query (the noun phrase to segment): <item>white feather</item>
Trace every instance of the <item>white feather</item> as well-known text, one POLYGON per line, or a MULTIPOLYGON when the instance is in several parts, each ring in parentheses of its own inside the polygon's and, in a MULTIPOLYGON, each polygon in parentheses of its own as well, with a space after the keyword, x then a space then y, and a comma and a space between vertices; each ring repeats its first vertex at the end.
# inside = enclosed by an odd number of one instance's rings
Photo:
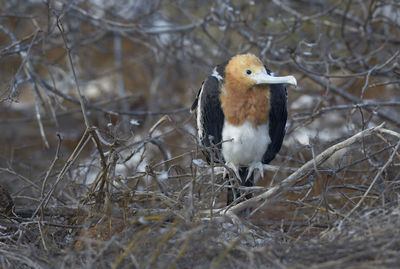
POLYGON ((212 76, 216 77, 219 82, 220 82, 224 79, 223 78, 218 72, 216 67, 213 69, 212 76))
POLYGON ((199 142, 202 140, 204 132, 202 118, 202 113, 203 109, 202 104, 202 96, 205 83, 203 83, 202 87, 201 87, 198 99, 197 108, 197 121, 198 133, 198 137, 200 141, 199 142))
POLYGON ((271 142, 269 132, 268 123, 260 125, 256 128, 253 123, 246 120, 242 125, 238 126, 231 125, 228 121, 225 120, 222 135, 223 144, 222 145, 222 154, 226 162, 232 163, 235 165, 247 165, 258 162, 261 162, 263 155, 266 151, 268 146, 271 142), (233 141, 226 141, 231 140, 233 141))

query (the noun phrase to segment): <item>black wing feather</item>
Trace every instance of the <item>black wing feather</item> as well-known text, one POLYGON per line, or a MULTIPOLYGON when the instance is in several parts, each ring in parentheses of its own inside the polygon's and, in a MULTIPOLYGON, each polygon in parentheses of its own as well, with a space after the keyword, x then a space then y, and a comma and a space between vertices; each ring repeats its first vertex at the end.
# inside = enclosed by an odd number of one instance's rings
POLYGON ((202 85, 199 90, 196 96, 195 100, 192 105, 190 109, 190 113, 192 113, 196 112, 198 105, 198 100, 200 96, 200 94, 202 90, 204 84, 204 80, 202 84, 202 85))
MULTIPOLYGON (((222 131, 223 126, 224 122, 224 115, 222 110, 220 101, 219 96, 221 92, 220 84, 217 78, 213 76, 209 76, 203 83, 202 88, 201 88, 193 106, 197 105, 197 109, 201 110, 200 116, 201 116, 200 122, 201 126, 198 126, 199 130, 203 130, 201 137, 201 143, 206 147, 213 147, 215 144, 219 151, 221 149, 222 131)), ((206 156, 208 162, 210 162, 210 152, 216 152, 214 151, 207 151, 206 156)), ((217 161, 220 154, 215 154, 214 160, 217 161)))
POLYGON ((270 97, 270 104, 271 108, 269 114, 269 134, 271 141, 265 153, 264 152, 262 163, 267 164, 273 160, 280 149, 282 145, 283 140, 285 133, 285 128, 288 114, 287 111, 287 94, 286 89, 283 84, 271 84, 270 87, 271 96, 270 97))

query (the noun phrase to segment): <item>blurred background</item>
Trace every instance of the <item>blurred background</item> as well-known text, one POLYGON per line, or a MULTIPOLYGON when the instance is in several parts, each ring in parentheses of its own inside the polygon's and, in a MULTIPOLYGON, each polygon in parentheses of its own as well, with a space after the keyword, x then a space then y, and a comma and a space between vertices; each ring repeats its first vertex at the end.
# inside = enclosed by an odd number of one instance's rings
MULTIPOLYGON (((240 1, 228 0, 208 1, 154 0, 90 0, 86 1, 54 0, 7 0, 0 3, 0 183, 10 193, 15 205, 15 214, 25 217, 39 216, 37 209, 45 204, 51 208, 68 207, 92 210, 92 217, 58 213, 63 219, 41 213, 42 219, 65 225, 85 225, 85 231, 107 215, 125 227, 127 219, 137 219, 154 213, 137 213, 143 209, 164 209, 157 213, 164 221, 167 215, 196 216, 202 208, 225 205, 225 191, 217 177, 215 185, 206 169, 198 165, 202 156, 197 145, 195 117, 188 112, 202 82, 215 66, 236 54, 251 52, 258 56, 275 74, 296 76, 298 88, 288 87, 289 120, 282 150, 272 164, 278 166, 278 171, 265 173, 265 179, 259 181, 259 193, 278 183, 303 164, 327 148, 365 129, 385 123, 385 128, 400 132, 400 5, 397 0, 304 0, 240 1), (84 119, 81 103, 85 106, 87 123, 84 119), (121 214, 127 208, 135 212, 121 214)), ((284 233, 275 238, 276 250, 305 234, 311 237, 338 225, 365 193, 375 176, 379 177, 356 217, 363 216, 365 210, 385 210, 398 206, 399 188, 399 153, 390 159, 398 138, 380 135, 367 138, 338 152, 317 168, 298 180, 292 191, 259 210, 250 219, 261 241, 247 241, 241 245, 266 246, 265 231, 272 229, 284 233), (377 174, 387 162, 384 172, 377 174)), ((54 243, 57 253, 76 248, 76 244, 91 244, 80 238, 94 237, 74 228, 70 231, 52 226, 39 236, 38 226, 26 226, 25 255, 29 255, 33 241, 46 254, 54 243)), ((181 248, 155 251, 151 242, 130 249, 145 260, 126 261, 125 266, 162 266, 166 260, 178 266, 193 266, 202 259, 192 256, 182 264, 169 256, 174 251, 175 257, 181 248), (167 255, 157 261, 156 253, 167 255)), ((205 260, 229 267, 243 267, 249 261, 240 257, 215 259, 210 253, 224 253, 223 243, 217 250, 208 250, 205 260)), ((169 224, 159 221, 149 240, 160 241, 169 224)), ((101 261, 108 267, 110 260, 90 259, 91 251, 67 256, 83 255, 87 266, 101 261)), ((217 232, 227 236, 218 239, 227 242, 239 235, 224 226, 217 232)), ((18 239, 13 224, 7 223, 7 242, 15 243, 18 239)), ((311 265, 315 261, 306 254, 286 259, 287 264, 302 258, 311 265)), ((118 253, 129 244, 129 240, 113 246, 112 254, 118 253)), ((264 254, 252 262, 256 266, 260 261, 280 259, 264 254)), ((193 231, 198 225, 178 222, 182 230, 193 231)), ((3 266, 20 265, 7 256, 1 260, 3 266)), ((48 255, 50 265, 60 262, 59 257, 48 255)), ((212 229, 197 241, 206 244, 202 239, 215 234, 212 229)), ((130 229, 130 239, 144 236, 130 229)), ((43 265, 41 261, 32 258, 31 263, 43 265)))

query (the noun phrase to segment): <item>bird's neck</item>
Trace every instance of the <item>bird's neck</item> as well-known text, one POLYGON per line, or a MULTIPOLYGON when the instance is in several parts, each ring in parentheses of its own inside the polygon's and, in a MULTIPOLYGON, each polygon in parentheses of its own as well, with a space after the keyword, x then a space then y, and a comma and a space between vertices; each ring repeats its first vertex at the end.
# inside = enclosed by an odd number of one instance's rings
POLYGON ((269 99, 270 93, 269 86, 265 85, 260 85, 244 90, 225 88, 220 95, 220 99, 225 118, 230 124, 237 126, 243 124, 247 120, 254 124, 256 126, 266 123, 269 114, 270 106, 269 99))

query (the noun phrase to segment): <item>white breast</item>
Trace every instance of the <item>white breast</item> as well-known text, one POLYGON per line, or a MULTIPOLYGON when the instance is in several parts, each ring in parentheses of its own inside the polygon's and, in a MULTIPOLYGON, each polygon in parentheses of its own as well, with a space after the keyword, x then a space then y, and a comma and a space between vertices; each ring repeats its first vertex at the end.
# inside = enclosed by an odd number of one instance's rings
POLYGON ((222 154, 226 162, 230 162, 236 165, 248 165, 252 163, 261 161, 262 157, 271 141, 269 136, 268 123, 260 125, 256 128, 253 124, 247 120, 240 126, 234 126, 225 120, 222 135, 222 141, 231 140, 233 141, 222 142, 222 154))

